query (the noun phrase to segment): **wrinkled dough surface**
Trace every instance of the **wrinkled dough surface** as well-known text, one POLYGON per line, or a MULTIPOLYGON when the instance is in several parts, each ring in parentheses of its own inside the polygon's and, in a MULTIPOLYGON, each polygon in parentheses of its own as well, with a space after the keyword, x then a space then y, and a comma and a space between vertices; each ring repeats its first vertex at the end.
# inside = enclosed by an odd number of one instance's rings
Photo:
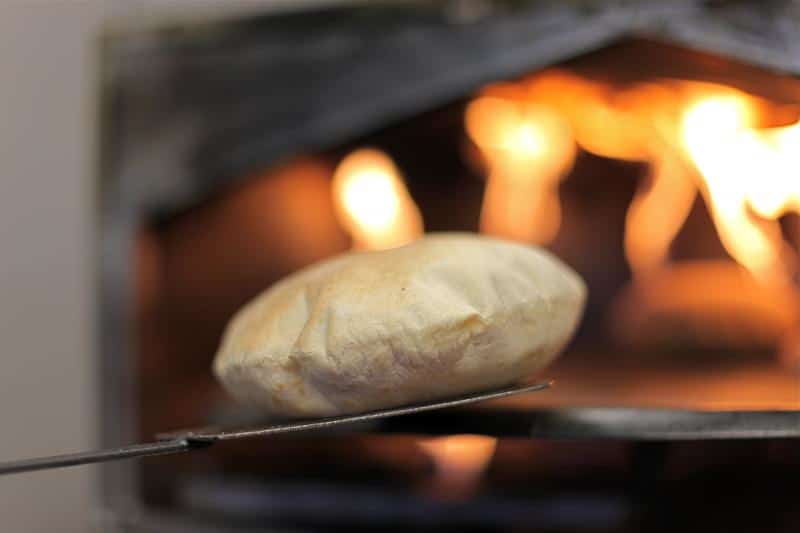
POLYGON ((284 417, 327 416, 365 411, 447 397, 511 384, 523 379, 548 364, 569 340, 581 316, 586 294, 584 282, 558 259, 542 249, 470 234, 432 234, 409 245, 385 251, 350 253, 310 266, 275 284, 239 311, 229 324, 214 363, 214 371, 231 395, 244 402, 262 407, 269 413, 284 417))

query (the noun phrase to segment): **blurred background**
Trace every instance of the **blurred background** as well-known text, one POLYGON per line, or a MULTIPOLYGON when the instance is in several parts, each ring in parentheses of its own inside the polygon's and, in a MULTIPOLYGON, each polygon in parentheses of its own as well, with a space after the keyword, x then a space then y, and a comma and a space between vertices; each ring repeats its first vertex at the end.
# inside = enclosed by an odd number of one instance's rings
MULTIPOLYGON (((188 14, 187 2, 163 0, 7 0, 0 4, 0 223, 0 460, 84 449, 97 445, 96 368, 92 307, 95 286, 94 197, 98 65, 98 39, 104 25, 120 20, 219 13, 226 16, 271 7, 322 2, 253 1, 195 1, 188 14)), ((3 532, 87 531, 94 467, 28 474, 0 479, 0 514, 3 532)))

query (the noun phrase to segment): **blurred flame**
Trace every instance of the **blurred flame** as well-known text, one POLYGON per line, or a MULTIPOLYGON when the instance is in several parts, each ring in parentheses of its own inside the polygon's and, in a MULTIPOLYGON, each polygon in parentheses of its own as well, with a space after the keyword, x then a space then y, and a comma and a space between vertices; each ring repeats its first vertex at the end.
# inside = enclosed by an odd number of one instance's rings
POLYGON ((669 152, 665 152, 662 156, 652 161, 648 184, 640 188, 635 195, 627 212, 625 223, 624 246, 626 258, 634 274, 639 276, 648 275, 657 270, 667 262, 670 246, 688 216, 697 194, 696 187, 687 171, 685 163, 669 152))
MULTIPOLYGON (((793 192, 790 188, 798 181, 797 167, 785 167, 785 160, 792 156, 791 137, 780 147, 770 141, 770 133, 754 129, 754 108, 746 96, 718 96, 712 95, 700 99, 687 108, 681 120, 681 141, 691 159, 699 171, 705 187, 710 210, 722 243, 731 256, 761 281, 782 282, 789 278, 783 256, 784 246, 780 225, 775 221, 775 215, 792 202, 793 192), (767 215, 768 219, 758 217, 753 211, 754 203, 760 207, 760 214, 767 215)), ((800 145, 794 145, 794 151, 800 149, 800 145)))
POLYGON ((465 117, 467 133, 480 149, 489 169, 489 176, 481 214, 481 231, 526 242, 545 243, 554 239, 560 225, 561 211, 558 195, 558 183, 572 164, 575 149, 568 125, 554 109, 507 98, 492 96, 481 96, 472 101, 467 108, 465 117))
MULTIPOLYGON (((762 123, 784 123, 789 111, 796 118, 797 109, 777 105, 725 85, 672 79, 622 85, 590 80, 566 71, 548 70, 520 82, 491 85, 469 104, 465 118, 467 134, 483 155, 489 174, 481 217, 481 231, 542 244, 553 240, 561 222, 558 184, 573 163, 576 145, 598 156, 647 163, 650 171, 637 190, 626 214, 624 241, 625 254, 634 275, 634 293, 655 311, 688 317, 707 326, 722 316, 720 309, 729 311, 725 316, 748 316, 783 329, 798 317, 797 288, 792 282, 798 255, 784 236, 784 227, 778 219, 791 212, 800 215, 800 120, 787 126, 766 128, 762 123), (699 193, 705 202, 721 243, 733 260, 744 268, 733 267, 722 286, 718 279, 703 280, 726 271, 723 267, 684 262, 670 265, 670 248, 690 213, 699 193), (770 318, 751 301, 747 303, 729 298, 712 303, 708 293, 741 283, 734 271, 740 271, 772 294, 787 294, 786 300, 770 296, 764 304, 775 306, 781 320, 770 318)), ((786 353, 797 353, 797 334, 786 353)), ((625 312, 642 313, 639 302, 625 312)), ((763 338, 776 338, 774 328, 763 338)), ((709 328, 713 335, 724 330, 709 328)))
POLYGON ((398 169, 388 155, 376 149, 361 149, 351 153, 341 161, 334 175, 333 190, 338 218, 353 239, 354 247, 358 249, 382 249, 400 246, 416 239, 423 233, 423 224, 420 212, 407 190, 398 169))
POLYGON ((455 435, 451 436, 428 439, 419 441, 418 445, 433 461, 435 469, 435 474, 433 490, 437 495, 452 499, 462 498, 471 495, 477 487, 481 477, 495 453, 497 442, 496 438, 478 435, 455 435))
POLYGON ((660 80, 620 87, 587 79, 565 71, 549 70, 517 84, 497 84, 473 101, 467 111, 467 131, 487 159, 490 172, 481 229, 541 243, 549 242, 558 228, 560 217, 556 185, 573 160, 573 142, 599 156, 650 163, 650 174, 637 192, 626 215, 625 253, 637 278, 656 271, 668 262, 670 246, 684 224, 699 191, 703 194, 721 241, 730 256, 762 282, 781 283, 790 279, 790 254, 777 219, 788 212, 800 212, 800 122, 780 128, 756 128, 768 103, 732 88, 715 84, 674 80, 660 80), (523 191, 521 183, 528 183, 529 191, 523 191), (568 126, 551 126, 565 122, 568 126))
POLYGON ((527 98, 531 101, 551 106, 568 121, 575 141, 585 150, 591 153, 605 157, 627 160, 638 160, 645 159, 647 154, 643 141, 643 124, 638 115, 614 103, 619 93, 609 85, 588 80, 567 72, 556 70, 549 70, 537 75, 527 86, 527 98))
POLYGON ((764 132, 762 141, 764 162, 766 169, 761 176, 762 180, 758 187, 753 188, 749 197, 750 205, 756 213, 765 218, 775 219, 789 212, 800 213, 800 122, 790 126, 769 130, 764 132))

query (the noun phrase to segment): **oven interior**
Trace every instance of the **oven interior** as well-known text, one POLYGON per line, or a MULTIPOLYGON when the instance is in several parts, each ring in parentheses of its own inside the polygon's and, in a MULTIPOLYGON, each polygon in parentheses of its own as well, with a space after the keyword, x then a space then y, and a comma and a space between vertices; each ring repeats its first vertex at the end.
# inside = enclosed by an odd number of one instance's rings
MULTIPOLYGON (((105 482, 131 528, 207 527, 229 530, 541 531, 666 531, 682 527, 745 531, 796 531, 800 516, 793 503, 800 478, 800 448, 790 439, 655 439, 530 435, 538 420, 572 409, 608 408, 618 416, 658 417, 685 411, 749 413, 800 412, 800 329, 797 266, 800 238, 800 159, 781 142, 800 142, 800 81, 772 68, 638 34, 619 37, 575 36, 576 49, 554 59, 551 45, 540 52, 480 36, 520 33, 514 10, 481 17, 462 7, 447 24, 450 42, 475 44, 475 52, 450 57, 426 11, 334 10, 308 16, 287 15, 145 32, 110 39, 103 128, 108 132, 102 167, 108 255, 127 258, 110 264, 115 326, 109 336, 107 438, 148 440, 161 431, 251 416, 227 397, 209 371, 224 325, 241 306, 286 274, 354 247, 381 247, 369 239, 369 220, 344 220, 343 163, 367 148, 380 151, 394 166, 387 171, 406 188, 426 232, 477 231, 545 246, 583 275, 590 291, 583 323, 565 354, 540 377, 555 380, 553 390, 472 407, 304 434, 230 443, 187 456, 152 458, 105 470, 105 482), (418 86, 391 77, 417 59, 426 68, 451 68, 438 85, 418 86), (385 33, 418 48, 396 56, 380 46, 385 33), (297 35, 314 26, 330 29, 303 46, 297 35), (752 181, 771 184, 766 196, 747 188, 752 181)), ((383 201, 368 189, 366 203, 383 201)))

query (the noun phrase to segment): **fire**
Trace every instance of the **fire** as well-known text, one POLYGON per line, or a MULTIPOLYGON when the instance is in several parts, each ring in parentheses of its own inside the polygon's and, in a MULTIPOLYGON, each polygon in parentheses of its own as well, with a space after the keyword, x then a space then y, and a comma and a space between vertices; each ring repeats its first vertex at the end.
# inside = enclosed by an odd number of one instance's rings
POLYGON ((542 73, 534 78, 527 87, 527 97, 529 101, 551 106, 568 121, 574 140, 585 150, 594 154, 615 159, 634 160, 645 159, 647 154, 641 114, 637 114, 615 102, 621 96, 613 87, 599 82, 594 82, 566 72, 551 70, 542 73))
POLYGON ((400 246, 416 239, 423 233, 423 224, 420 212, 407 190, 400 173, 393 161, 387 154, 375 149, 361 149, 351 153, 341 161, 334 174, 333 189, 338 218, 353 239, 353 246, 357 249, 382 249, 400 246))
POLYGON ((634 274, 640 277, 646 277, 660 269, 668 260, 670 246, 688 216, 697 194, 696 186, 692 179, 686 163, 669 151, 651 161, 649 183, 638 190, 633 199, 626 215, 624 242, 624 247, 627 260, 634 274))
POLYGON ((767 170, 759 165, 764 162, 759 153, 762 148, 759 138, 752 129, 752 110, 745 98, 708 96, 689 106, 682 118, 681 129, 683 145, 699 171, 705 186, 712 216, 723 244, 732 257, 760 279, 771 280, 782 276, 780 255, 781 247, 780 227, 775 223, 758 221, 749 209, 750 192, 760 187, 758 176, 767 170))
POLYGON ((435 470, 432 490, 436 495, 450 499, 458 499, 467 497, 473 493, 476 488, 481 477, 495 453, 497 442, 497 438, 477 435, 454 435, 452 436, 435 438, 419 441, 418 445, 426 452, 433 462, 435 470))
POLYGON ((481 228, 483 232, 507 237, 526 242, 547 243, 555 237, 561 222, 561 211, 557 185, 571 165, 574 157, 574 144, 567 124, 554 109, 494 95, 481 97, 471 102, 466 111, 466 125, 468 134, 481 151, 487 163, 489 174, 481 215, 481 228))
MULTIPOLYGON (((626 214, 624 250, 634 277, 632 287, 619 297, 636 300, 618 308, 643 315, 645 308, 694 321, 714 335, 725 333, 715 325, 724 307, 735 328, 746 315, 752 322, 765 321, 762 338, 775 339, 777 329, 796 328, 800 315, 798 288, 793 281, 798 260, 794 246, 800 246, 800 230, 795 233, 791 244, 784 234, 787 213, 800 213, 800 121, 785 126, 787 117, 797 117, 797 107, 780 106, 728 86, 681 80, 653 80, 645 83, 615 84, 591 80, 569 72, 549 70, 517 83, 503 83, 488 87, 468 105, 465 116, 467 134, 483 155, 489 174, 481 217, 481 230, 529 242, 549 243, 558 231, 561 214, 558 186, 573 162, 576 145, 598 156, 647 163, 650 171, 636 192, 626 214), (721 243, 734 262, 671 261, 670 250, 699 196, 705 202, 721 243), (754 282, 749 300, 712 300, 710 293, 743 284, 737 270, 754 282), (757 307, 762 304, 780 307, 772 319, 757 307), (782 127, 763 127, 769 122, 779 122, 782 127), (714 284, 702 281, 712 275, 714 284), (774 298, 775 294, 786 294, 788 298, 774 298)), ((790 352, 799 353, 796 334, 790 352)), ((622 323, 637 323, 630 315, 622 323)))
POLYGON ((755 212, 764 218, 775 219, 789 212, 800 213, 800 123, 789 126, 774 129, 765 133, 763 144, 765 149, 763 155, 768 169, 763 176, 764 180, 760 185, 750 192, 750 205, 755 212))
POLYGON ((466 129, 487 160, 489 175, 481 222, 482 231, 545 244, 553 238, 561 220, 557 186, 573 161, 575 142, 584 149, 604 157, 649 162, 650 174, 637 193, 626 216, 625 253, 636 277, 645 277, 668 264, 670 247, 683 225, 699 192, 704 196, 721 241, 730 256, 761 282, 783 284, 791 278, 792 251, 783 237, 778 218, 789 212, 800 212, 800 122, 779 128, 757 128, 768 103, 740 91, 716 84, 671 80, 662 80, 619 87, 586 79, 564 71, 547 71, 521 83, 493 85, 471 103, 466 112, 466 129))

